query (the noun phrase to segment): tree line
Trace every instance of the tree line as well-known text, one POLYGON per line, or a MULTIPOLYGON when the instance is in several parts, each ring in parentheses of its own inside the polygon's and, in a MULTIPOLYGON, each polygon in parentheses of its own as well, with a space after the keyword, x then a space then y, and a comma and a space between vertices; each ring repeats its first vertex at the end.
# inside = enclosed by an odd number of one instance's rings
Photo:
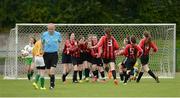
POLYGON ((1 0, 0 3, 1 3, 0 10, 0 32, 3 32, 15 26, 15 23, 47 23, 51 22, 58 23, 177 23, 177 35, 179 35, 180 37, 179 31, 180 33, 180 1, 178 0, 1 0))

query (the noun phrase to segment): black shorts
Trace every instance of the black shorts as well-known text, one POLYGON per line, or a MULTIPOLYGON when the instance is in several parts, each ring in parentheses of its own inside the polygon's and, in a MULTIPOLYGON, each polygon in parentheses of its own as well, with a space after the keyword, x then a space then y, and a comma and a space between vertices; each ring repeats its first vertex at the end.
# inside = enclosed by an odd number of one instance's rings
POLYGON ((92 64, 97 64, 97 66, 103 66, 103 63, 101 58, 97 58, 93 57, 92 60, 92 64))
POLYGON ((83 52, 82 54, 81 52, 81 57, 82 61, 87 61, 91 63, 92 63, 92 58, 91 54, 87 53, 88 52, 83 52))
POLYGON ((149 60, 149 55, 142 55, 140 59, 142 65, 144 65, 148 64, 149 60))
POLYGON ((115 64, 115 59, 108 59, 104 58, 102 59, 104 64, 109 64, 107 63, 114 62, 115 64))
POLYGON ((131 58, 127 58, 125 62, 125 66, 127 69, 128 70, 129 70, 133 69, 134 64, 136 63, 136 59, 131 58))
POLYGON ((71 56, 72 64, 74 65, 78 65, 83 63, 80 57, 75 57, 71 56))
POLYGON ((45 71, 45 66, 41 67, 39 66, 35 68, 40 69, 44 69, 45 71))
POLYGON ((72 63, 71 59, 71 55, 70 55, 63 53, 62 54, 62 64, 71 63, 72 63))
POLYGON ((49 69, 52 67, 56 67, 58 62, 58 53, 56 52, 51 53, 45 52, 43 56, 45 64, 45 66, 48 70, 49 69))

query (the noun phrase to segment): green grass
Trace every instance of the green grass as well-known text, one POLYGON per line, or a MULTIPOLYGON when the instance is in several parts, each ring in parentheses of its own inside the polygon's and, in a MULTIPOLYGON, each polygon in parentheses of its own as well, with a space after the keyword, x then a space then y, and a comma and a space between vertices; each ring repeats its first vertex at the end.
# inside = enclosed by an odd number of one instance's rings
MULTIPOLYGON (((1 76, 0 83, 0 97, 10 97, 14 96, 19 97, 57 97, 78 97, 82 96, 89 97, 100 97, 105 96, 109 97, 118 96, 124 97, 129 96, 127 97, 136 96, 140 96, 144 97, 145 96, 152 97, 156 96, 161 97, 172 97, 179 96, 180 98, 180 73, 177 73, 175 79, 160 79, 161 83, 157 83, 152 79, 142 79, 141 83, 136 83, 133 81, 129 83, 126 86, 121 83, 117 86, 114 85, 112 80, 108 81, 106 82, 108 83, 86 83, 86 82, 79 84, 72 84, 70 79, 67 84, 63 84, 60 80, 56 80, 56 88, 52 91, 48 89, 47 90, 43 91, 39 90, 35 90, 32 86, 32 82, 27 80, 3 80, 1 76)), ((48 88, 49 80, 46 80, 46 87, 48 88)))

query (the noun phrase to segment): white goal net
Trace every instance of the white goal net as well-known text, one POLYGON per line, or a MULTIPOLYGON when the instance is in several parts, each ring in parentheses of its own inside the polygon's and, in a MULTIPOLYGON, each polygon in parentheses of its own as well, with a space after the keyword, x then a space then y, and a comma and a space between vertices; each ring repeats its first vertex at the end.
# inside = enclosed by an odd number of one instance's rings
MULTIPOLYGON (((61 62, 61 54, 66 36, 67 32, 68 33, 74 32, 77 38, 80 35, 87 37, 88 34, 97 34, 99 39, 103 34, 104 28, 109 27, 112 29, 112 33, 117 40, 121 48, 123 45, 123 39, 128 35, 135 35, 137 39, 137 43, 142 38, 143 32, 145 30, 150 32, 152 36, 153 40, 157 45, 159 49, 159 51, 155 54, 150 56, 150 61, 149 65, 152 70, 160 77, 165 78, 171 78, 175 77, 175 68, 176 66, 175 59, 176 54, 175 51, 176 45, 175 47, 176 41, 176 24, 55 24, 56 26, 56 31, 58 31, 62 34, 62 38, 63 38, 62 42, 60 45, 59 58, 59 62, 57 66, 56 71, 57 77, 61 77, 63 68, 61 62)), ((43 32, 47 31, 47 25, 49 24, 16 24, 16 27, 10 31, 8 42, 7 55, 5 63, 4 79, 17 79, 26 78, 26 75, 27 71, 24 59, 21 56, 21 51, 24 47, 24 46, 28 44, 29 38, 29 36, 35 36, 39 35, 43 32)), ((116 59, 116 64, 120 63, 124 57, 121 56, 116 59)))

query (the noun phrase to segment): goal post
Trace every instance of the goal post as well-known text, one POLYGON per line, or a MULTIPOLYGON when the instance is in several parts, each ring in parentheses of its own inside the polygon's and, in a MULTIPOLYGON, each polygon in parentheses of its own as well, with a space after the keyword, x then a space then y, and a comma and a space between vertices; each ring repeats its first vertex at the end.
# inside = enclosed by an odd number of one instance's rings
MULTIPOLYGON (((61 62, 61 55, 65 39, 66 39, 66 34, 69 33, 74 32, 76 37, 80 37, 78 36, 81 35, 85 37, 89 34, 95 34, 100 38, 103 34, 104 36, 104 28, 108 27, 112 29, 112 33, 117 40, 121 48, 123 45, 123 39, 128 35, 135 35, 139 44, 139 40, 143 37, 143 31, 148 31, 151 33, 153 41, 157 44, 159 50, 156 54, 150 55, 150 61, 149 65, 152 70, 161 78, 171 78, 175 77, 176 59, 176 28, 176 24, 171 23, 173 24, 55 24, 56 26, 56 31, 60 32, 62 36, 62 41, 60 45, 59 57, 59 61, 56 70, 57 77, 61 78, 60 77, 60 75, 62 75, 63 68, 61 62)), ((24 62, 24 60, 21 56, 20 49, 21 51, 28 42, 29 36, 34 36, 38 39, 43 32, 47 31, 47 25, 49 24, 43 24, 24 23, 20 24, 16 24, 16 27, 10 31, 8 42, 7 52, 7 56, 5 62, 4 80, 5 79, 22 79, 26 78, 26 74, 27 72, 26 67, 27 67, 24 62)), ((116 65, 121 62, 124 57, 122 56, 121 56, 116 59, 116 65)), ((149 77, 146 73, 144 77, 149 77)), ((140 61, 138 60, 138 61, 140 65, 140 61)))

